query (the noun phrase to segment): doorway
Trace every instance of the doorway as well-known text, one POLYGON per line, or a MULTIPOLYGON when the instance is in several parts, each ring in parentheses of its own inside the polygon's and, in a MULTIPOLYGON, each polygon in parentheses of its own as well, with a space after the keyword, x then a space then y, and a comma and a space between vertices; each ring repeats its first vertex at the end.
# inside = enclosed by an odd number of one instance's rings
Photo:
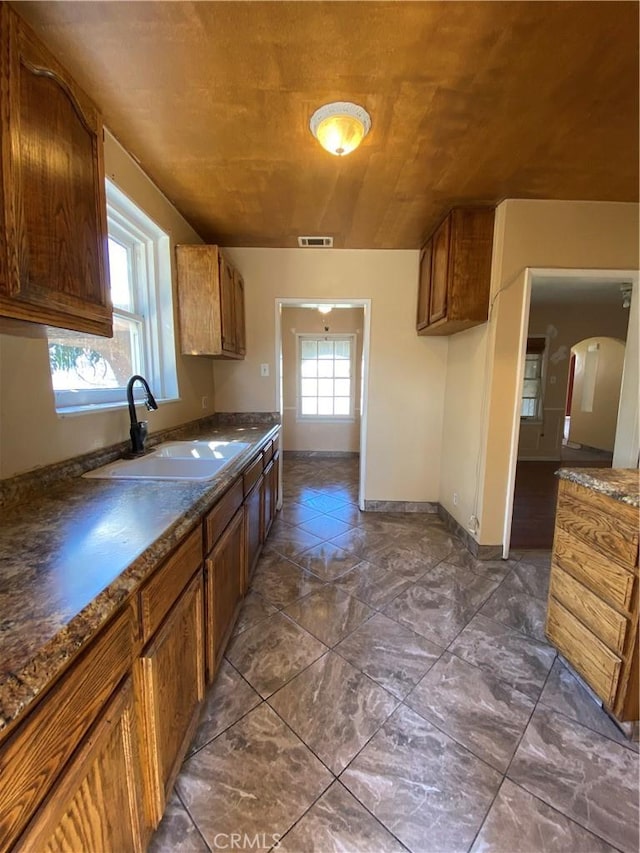
POLYGON ((516 418, 512 444, 511 499, 508 503, 503 554, 507 557, 509 547, 551 549, 553 538, 558 482, 556 471, 561 467, 612 467, 617 449, 619 459, 624 458, 624 442, 633 444, 633 428, 625 430, 632 435, 621 436, 617 426, 618 411, 625 409, 625 424, 630 425, 629 410, 636 408, 631 377, 634 355, 624 350, 627 333, 633 338, 631 349, 637 346, 637 325, 629 322, 633 312, 621 289, 622 272, 606 278, 595 272, 591 274, 547 271, 541 276, 532 271, 523 307, 522 356, 520 369, 522 396, 516 418), (623 363, 628 366, 626 384, 622 381, 623 363), (537 360, 538 372, 532 367, 537 360))
POLYGON ((338 465, 340 457, 358 465, 358 506, 364 508, 366 464, 367 395, 371 305, 368 299, 329 300, 310 297, 303 299, 276 299, 276 391, 282 425, 282 444, 284 453, 306 456, 334 457, 338 465))

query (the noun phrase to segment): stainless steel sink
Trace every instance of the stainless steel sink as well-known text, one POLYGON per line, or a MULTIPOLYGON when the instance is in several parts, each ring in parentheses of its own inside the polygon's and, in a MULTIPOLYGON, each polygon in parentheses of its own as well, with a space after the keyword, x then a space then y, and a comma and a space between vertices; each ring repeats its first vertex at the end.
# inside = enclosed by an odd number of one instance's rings
POLYGON ((213 478, 250 444, 246 442, 193 441, 189 442, 174 442, 160 445, 151 453, 145 456, 129 460, 121 460, 86 473, 82 476, 89 478, 169 480, 203 481, 213 478))

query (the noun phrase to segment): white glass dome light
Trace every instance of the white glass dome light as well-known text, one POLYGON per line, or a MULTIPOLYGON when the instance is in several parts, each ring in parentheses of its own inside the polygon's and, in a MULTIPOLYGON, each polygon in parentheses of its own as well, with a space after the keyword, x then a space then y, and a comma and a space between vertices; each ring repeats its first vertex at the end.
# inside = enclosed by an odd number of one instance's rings
POLYGON ((371 119, 365 108, 350 102, 335 102, 324 105, 314 112, 310 120, 310 130, 325 150, 336 156, 344 156, 357 148, 368 133, 371 127, 371 119))

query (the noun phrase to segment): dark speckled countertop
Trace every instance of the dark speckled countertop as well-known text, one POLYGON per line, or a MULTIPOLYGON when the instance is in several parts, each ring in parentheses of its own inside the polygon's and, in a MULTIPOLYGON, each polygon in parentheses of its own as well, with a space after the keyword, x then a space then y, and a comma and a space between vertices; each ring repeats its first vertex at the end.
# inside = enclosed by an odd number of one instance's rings
POLYGON ((576 468, 561 468, 557 473, 560 478, 570 481, 610 497, 635 508, 640 507, 640 473, 638 469, 576 468))
POLYGON ((215 427, 204 433, 198 432, 197 438, 240 439, 251 443, 219 476, 206 482, 85 479, 74 477, 2 509, 2 523, 0 531, 0 732, 7 727, 74 657, 218 499, 262 443, 275 432, 274 424, 215 427))

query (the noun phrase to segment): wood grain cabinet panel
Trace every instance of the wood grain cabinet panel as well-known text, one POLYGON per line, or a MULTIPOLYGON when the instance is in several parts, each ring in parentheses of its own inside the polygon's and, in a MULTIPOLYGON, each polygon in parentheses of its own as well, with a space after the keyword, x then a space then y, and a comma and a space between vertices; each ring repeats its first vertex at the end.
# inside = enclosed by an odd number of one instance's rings
POLYGON ((80 851, 144 851, 149 833, 143 817, 137 735, 135 729, 133 694, 131 679, 126 679, 81 745, 59 784, 55 786, 15 848, 26 853, 39 850, 43 853, 76 853, 80 851))
POLYGON ((244 593, 244 512, 239 509, 207 558, 205 576, 206 624, 207 647, 206 652, 207 682, 211 683, 214 679, 227 643, 236 620, 244 593))
POLYGON ((568 610, 554 599, 550 597, 547 618, 547 635, 552 642, 603 700, 608 707, 613 706, 621 665, 621 659, 611 651, 568 610))
POLYGON ((0 181, 2 194, 0 221, 0 315, 106 336, 112 336, 112 311, 108 273, 106 205, 105 199, 102 120, 94 105, 28 27, 4 2, 0 7, 1 77, 0 97, 2 136, 0 181))
MULTIPOLYGON (((607 710, 622 722, 637 721, 640 715, 638 638, 637 509, 615 498, 569 480, 561 479, 558 496, 546 629, 547 636, 602 700, 607 710)), ((603 474, 619 491, 626 488, 637 495, 637 471, 611 470, 603 474)))
POLYGON ((455 208, 448 215, 425 245, 421 261, 418 293, 417 330, 419 335, 451 335, 487 321, 488 317, 494 214, 494 210, 487 208, 455 208))
POLYGON ((135 675, 136 701, 141 732, 146 811, 148 821, 155 827, 160 821, 182 760, 197 725, 199 709, 204 697, 204 657, 203 572, 198 571, 148 646, 136 662, 135 675))
POLYGON ((245 592, 248 587, 256 567, 261 548, 264 541, 264 512, 263 508, 264 498, 264 476, 260 475, 252 490, 245 499, 244 507, 245 519, 245 535, 246 573, 244 588, 245 592))
POLYGON ((222 254, 217 246, 207 245, 178 245, 176 249, 181 350, 184 354, 209 356, 213 358, 239 359, 245 357, 246 349, 244 295, 244 283, 240 275, 222 254))
POLYGON ((17 836, 60 775, 80 742, 101 711, 118 684, 131 667, 137 627, 133 611, 127 606, 87 649, 81 657, 28 716, 24 722, 0 747, 0 849, 5 849, 9 841, 17 836))

